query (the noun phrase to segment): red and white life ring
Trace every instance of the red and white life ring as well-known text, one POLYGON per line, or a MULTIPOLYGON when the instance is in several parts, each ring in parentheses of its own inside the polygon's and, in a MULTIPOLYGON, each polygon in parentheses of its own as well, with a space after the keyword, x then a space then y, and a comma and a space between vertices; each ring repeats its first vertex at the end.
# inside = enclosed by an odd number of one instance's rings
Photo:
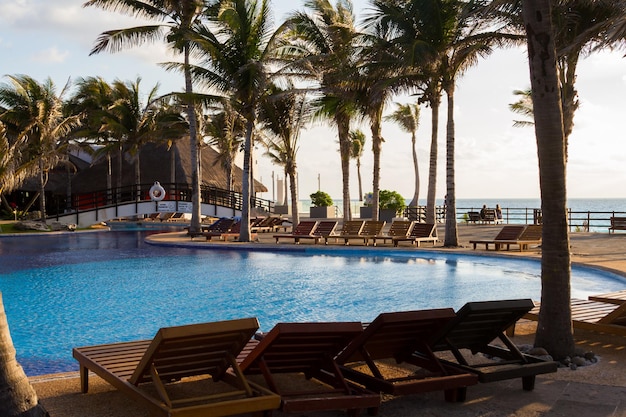
POLYGON ((165 190, 160 184, 157 180, 149 191, 150 198, 154 201, 160 201, 164 199, 165 197, 165 190))

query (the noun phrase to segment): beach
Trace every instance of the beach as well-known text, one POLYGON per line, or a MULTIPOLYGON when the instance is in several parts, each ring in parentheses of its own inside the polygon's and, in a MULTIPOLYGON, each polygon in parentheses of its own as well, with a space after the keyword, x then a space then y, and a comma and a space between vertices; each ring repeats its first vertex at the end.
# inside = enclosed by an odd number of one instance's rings
MULTIPOLYGON (((626 416, 626 337, 575 330, 576 345, 585 351, 593 351, 599 359, 598 363, 576 369, 560 368, 557 373, 537 376, 536 388, 532 392, 522 391, 520 380, 510 380, 476 385, 468 388, 467 400, 462 403, 446 403, 441 392, 435 392, 399 397, 384 396, 378 415, 403 417, 432 416, 517 416, 521 417, 548 416, 573 416, 607 417, 626 416)), ((149 416, 144 409, 95 375, 90 378, 89 394, 81 394, 78 373, 57 374, 30 378, 41 401, 52 417, 138 417, 149 416)), ((572 261, 626 275, 626 234, 588 233, 573 233, 571 237, 572 261)), ((460 251, 481 254, 485 250, 472 250, 469 240, 492 238, 501 227, 490 225, 459 225, 459 238, 462 248, 448 249, 426 245, 422 249, 429 250, 460 251)), ((200 246, 205 245, 274 245, 271 233, 259 233, 259 242, 249 244, 195 241, 191 242, 184 232, 151 235, 155 244, 200 246)), ((512 339, 517 345, 532 344, 536 322, 521 320, 512 339)), ((540 257, 540 249, 535 248, 525 252, 512 251, 498 252, 497 256, 519 256, 540 257)), ((341 410, 295 414, 300 416, 314 417, 346 415, 341 410)), ((277 411, 273 414, 279 416, 284 414, 277 411)), ((399 250, 412 250, 407 247, 399 250)))

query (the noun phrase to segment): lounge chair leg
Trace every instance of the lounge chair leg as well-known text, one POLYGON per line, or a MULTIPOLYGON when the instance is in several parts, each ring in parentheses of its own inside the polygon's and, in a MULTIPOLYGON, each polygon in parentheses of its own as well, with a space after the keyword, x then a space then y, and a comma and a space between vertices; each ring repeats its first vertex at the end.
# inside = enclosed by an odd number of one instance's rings
POLYGON ((528 376, 522 377, 522 379, 523 389, 527 391, 531 391, 534 389, 535 383, 535 375, 530 375, 532 376, 528 376))
POLYGON ((88 379, 89 371, 87 367, 81 365, 80 368, 80 380, 81 392, 83 393, 87 393, 88 391, 88 379))

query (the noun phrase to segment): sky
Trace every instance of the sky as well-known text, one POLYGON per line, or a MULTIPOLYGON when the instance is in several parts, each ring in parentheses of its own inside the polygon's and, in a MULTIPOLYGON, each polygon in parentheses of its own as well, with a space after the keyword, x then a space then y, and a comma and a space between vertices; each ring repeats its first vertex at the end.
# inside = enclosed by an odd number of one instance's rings
MULTIPOLYGON (((0 0, 0 82, 9 82, 4 75, 26 74, 42 82, 50 76, 60 91, 68 81, 81 77, 100 76, 111 83, 116 79, 128 81, 141 77, 145 92, 159 82, 161 93, 184 90, 182 74, 166 72, 157 64, 181 59, 168 53, 165 45, 159 43, 112 54, 88 55, 98 36, 103 31, 140 25, 139 21, 121 14, 106 12, 96 8, 82 8, 82 0, 0 0)), ((513 127, 513 121, 520 118, 507 107, 517 100, 512 91, 530 87, 525 48, 497 50, 458 78, 455 99, 456 159, 456 198, 540 198, 536 141, 532 127, 513 127)), ((570 137, 567 181, 569 198, 626 198, 626 59, 623 51, 594 53, 579 62, 576 86, 579 92, 580 108, 575 115, 573 132, 570 137)), ((298 156, 299 198, 306 199, 320 188, 336 200, 342 197, 341 169, 336 130, 327 124, 317 123, 302 131, 298 156)), ((385 122, 382 131, 384 139, 381 158, 381 189, 396 191, 409 200, 413 195, 415 187, 410 135, 390 122, 385 122)), ((422 107, 417 139, 420 183, 420 200, 425 200, 427 190, 431 123, 430 108, 422 107)), ((271 164, 263 154, 265 149, 258 147, 255 152, 255 177, 266 185, 269 191, 258 197, 276 200, 281 194, 277 180, 283 178, 282 168, 271 164)), ((445 196, 445 142, 446 98, 444 94, 440 115, 437 199, 445 196)), ((367 136, 361 167, 363 193, 373 191, 371 136, 367 123, 358 126, 367 136)), ((274 21, 280 23, 289 12, 303 9, 303 1, 273 0, 274 21)), ((351 161, 350 190, 352 200, 358 197, 356 163, 351 161)), ((387 107, 386 114, 393 112, 395 104, 411 102, 414 97, 395 97, 387 107)), ((367 7, 367 0, 353 2, 357 21, 367 7)))

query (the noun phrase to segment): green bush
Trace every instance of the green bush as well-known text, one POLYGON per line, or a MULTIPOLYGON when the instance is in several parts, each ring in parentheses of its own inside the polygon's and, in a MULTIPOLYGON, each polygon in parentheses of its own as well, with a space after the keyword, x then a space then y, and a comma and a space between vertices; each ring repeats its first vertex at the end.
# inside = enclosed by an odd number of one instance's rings
POLYGON ((394 191, 384 190, 379 191, 379 209, 393 209, 396 213, 400 213, 406 206, 404 198, 398 193, 394 191))
POLYGON ((329 194, 326 193, 322 191, 318 191, 309 195, 312 201, 312 205, 315 207, 329 207, 333 205, 333 201, 329 194))

